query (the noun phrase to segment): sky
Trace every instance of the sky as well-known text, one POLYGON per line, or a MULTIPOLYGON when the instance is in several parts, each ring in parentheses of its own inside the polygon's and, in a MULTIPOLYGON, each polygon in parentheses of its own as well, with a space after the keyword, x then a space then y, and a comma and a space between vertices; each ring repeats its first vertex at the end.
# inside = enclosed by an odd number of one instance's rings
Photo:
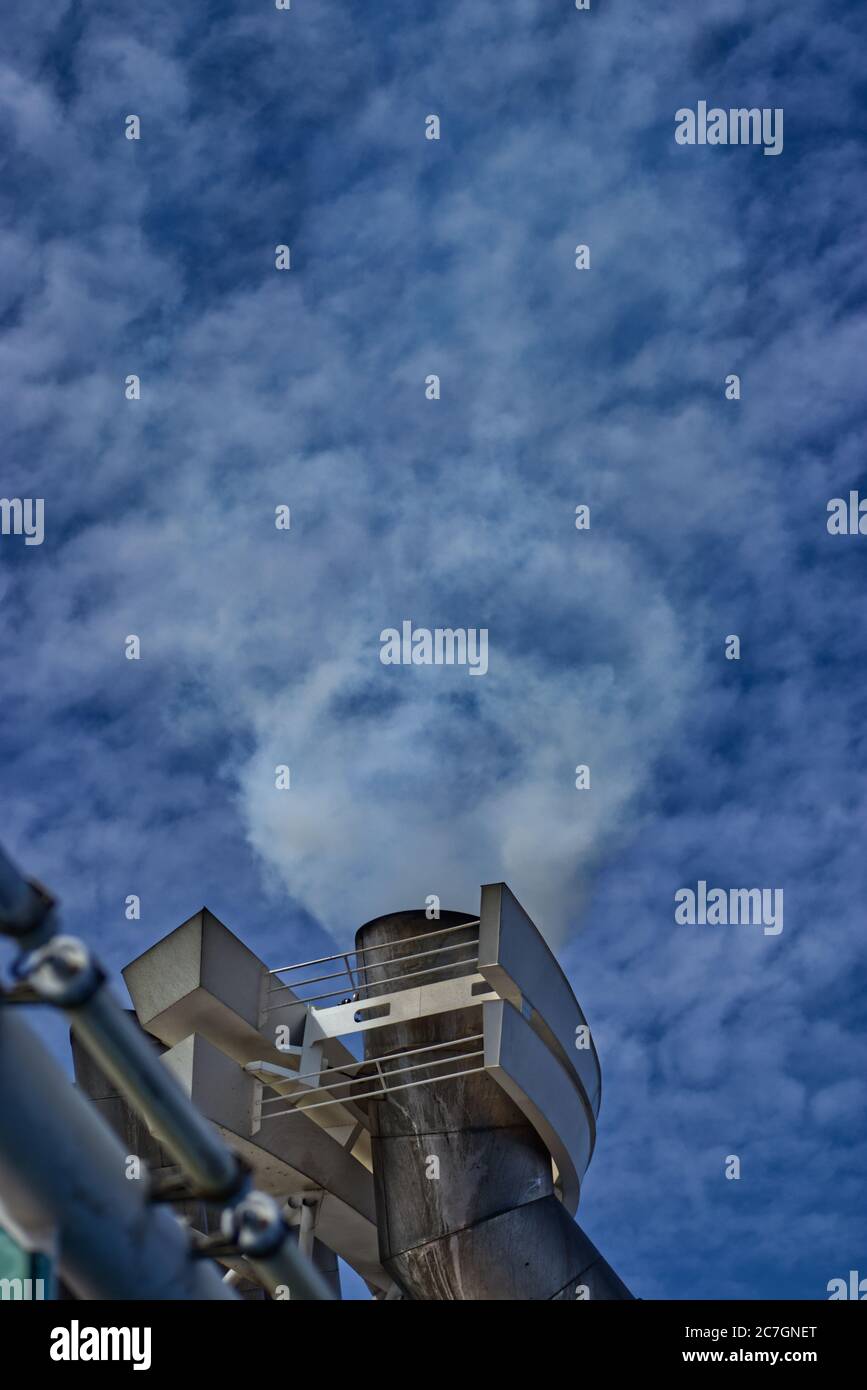
MULTIPOLYGON (((703 0, 703 4, 544 0, 355 4, 332 0, 121 3, 41 5, 6 19, 0 64, 0 396, 2 497, 44 498, 44 543, 0 535, 0 839, 21 865, 60 895, 66 929, 86 936, 114 972, 205 904, 272 966, 346 946, 363 920, 440 896, 443 907, 477 910, 479 884, 505 879, 558 953, 592 1026, 604 1073, 599 1136, 578 1219, 634 1293, 646 1298, 825 1298, 829 1279, 867 1271, 865 953, 865 537, 828 534, 828 501, 867 487, 865 463, 867 14, 857 1, 703 0), (490 668, 382 665, 379 633, 402 624, 488 630, 490 668), (674 113, 698 105, 783 109, 784 149, 677 144, 674 113), (785 927, 677 924, 674 894, 703 880, 709 887, 782 889, 785 927), (141 920, 125 919, 127 895, 141 897, 141 920), (291 270, 275 269, 276 246, 290 246, 291 270), (590 246, 590 269, 576 270, 576 245, 590 246), (275 788, 276 766, 291 767, 291 788, 275 788), (440 117, 440 140, 424 138, 428 115, 440 117), (140 140, 125 138, 127 115, 140 117, 140 140), (276 507, 291 507, 291 528, 276 529, 276 507)), ((39 1020, 55 1048, 63 1044, 57 1022, 39 1020)))

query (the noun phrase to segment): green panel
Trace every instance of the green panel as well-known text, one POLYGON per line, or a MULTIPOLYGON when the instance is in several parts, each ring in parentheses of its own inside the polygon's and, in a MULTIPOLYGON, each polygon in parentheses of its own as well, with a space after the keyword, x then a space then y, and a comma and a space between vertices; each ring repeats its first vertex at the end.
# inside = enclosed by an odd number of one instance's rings
POLYGON ((4 1231, 0 1228, 0 1278, 24 1278, 31 1277, 31 1257, 4 1231))
POLYGON ((0 1294, 0 1301, 11 1299, 43 1297, 49 1299, 55 1298, 53 1269, 51 1258, 41 1253, 30 1253, 21 1248, 9 1234, 0 1228, 0 1294), (22 1281, 20 1285, 10 1285, 7 1281, 22 1281), (42 1281, 41 1289, 36 1281, 42 1281))

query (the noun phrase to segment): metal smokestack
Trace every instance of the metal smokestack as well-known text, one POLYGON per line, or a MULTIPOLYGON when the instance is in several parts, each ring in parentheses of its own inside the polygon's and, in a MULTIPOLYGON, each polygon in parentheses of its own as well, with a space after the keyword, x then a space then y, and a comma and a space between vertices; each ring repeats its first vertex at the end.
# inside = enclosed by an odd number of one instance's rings
MULTIPOLYGON (((541 1133, 490 1070, 485 1070, 485 1007, 512 1009, 511 1003, 484 1004, 492 995, 485 980, 472 986, 480 1002, 366 1030, 364 1058, 380 1070, 390 1097, 371 1106, 372 1151, 381 1262, 410 1300, 631 1298, 629 1291, 577 1225, 555 1191, 552 1157, 541 1133), (416 1085, 406 1085, 405 1054, 413 1053, 416 1085), (390 1073, 405 1087, 391 1091, 390 1073)), ((373 1019, 368 1003, 389 994, 476 975, 480 967, 480 923, 469 914, 442 912, 438 922, 430 922, 422 910, 383 915, 359 929, 356 939, 357 958, 366 962, 363 1012, 373 1019)), ((536 1010, 523 1004, 524 1017, 536 1010)))

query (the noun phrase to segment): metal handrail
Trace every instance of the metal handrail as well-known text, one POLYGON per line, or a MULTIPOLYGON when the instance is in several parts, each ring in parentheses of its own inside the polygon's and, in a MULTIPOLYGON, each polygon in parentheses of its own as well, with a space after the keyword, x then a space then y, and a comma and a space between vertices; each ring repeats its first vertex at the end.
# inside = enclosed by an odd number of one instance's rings
MULTIPOLYGON (((445 970, 453 969, 457 966, 478 964, 479 955, 464 961, 459 961, 422 970, 389 976, 382 980, 365 983, 363 987, 367 989, 373 989, 402 980, 411 979, 445 970)), ((323 999, 332 998, 345 992, 345 987, 293 1002, 307 1005, 318 1002, 323 999)), ((376 1002, 376 996, 368 995, 348 1002, 363 1004, 376 1002)), ((263 1013, 269 1013, 285 1008, 285 1004, 267 1006, 263 1013)), ((463 944, 467 947, 477 946, 477 939, 463 944)))
MULTIPOLYGON (((341 1073, 349 1071, 354 1067, 361 1069, 375 1064, 444 1048, 482 1039, 484 1035, 480 1033, 460 1038, 384 1054, 375 1059, 358 1059, 338 1066, 321 1068, 321 1070, 304 1074, 293 1073, 289 1076, 277 1078, 276 1083, 262 1083, 273 1085, 300 1081, 336 1072, 341 1073)), ((247 1063, 244 1069, 253 1072, 260 1070, 267 1070, 269 1064, 266 1062, 261 1064, 247 1063)))
MULTIPOLYGON (((300 1100, 313 1095, 320 1091, 334 1091, 339 1087, 350 1086, 359 1084, 359 1078, 355 1077, 341 1081, 303 1089, 298 1096, 280 1095, 262 1100, 262 1105, 274 1104, 282 1100, 295 1099, 300 1100)), ((423 1062, 416 1065, 396 1068, 384 1075, 393 1076, 447 1063, 452 1061, 463 1060, 468 1056, 480 1055, 478 1050, 455 1057, 448 1056, 438 1060, 423 1062)), ((389 1058, 378 1057, 367 1061, 363 1065, 374 1066, 382 1077, 381 1063, 389 1058)), ((483 1039, 483 1034, 477 1034, 463 1039, 453 1040, 461 1043, 483 1039)), ((413 1056, 424 1051, 435 1050, 437 1046, 409 1051, 403 1055, 413 1056)), ((351 1095, 348 1099, 356 1099, 351 1095)))
MULTIPOLYGON (((467 1069, 441 1077, 436 1077, 425 1080, 419 1080, 362 1094, 350 1099, 361 1100, 387 1096, 396 1091, 431 1084, 437 1084, 445 1081, 486 1071, 485 1066, 467 1069)), ((296 1106, 284 1111, 276 1112, 263 1117, 263 1123, 268 1120, 286 1115, 303 1113, 326 1106, 335 1104, 335 1101, 323 1101, 313 1105, 300 1107, 296 1106)), ((483 1055, 483 1050, 464 1055, 468 1057, 483 1055)), ((464 1060, 463 1056, 454 1060, 464 1060)))
MULTIPOLYGON (((270 970, 268 974, 275 975, 344 958, 346 954, 358 955, 364 955, 376 950, 393 949, 395 942, 390 942, 363 948, 356 948, 347 953, 339 952, 323 957, 270 970)), ((399 944, 407 944, 426 939, 432 936, 440 936, 469 927, 480 925, 480 918, 468 920, 464 922, 407 938, 399 944)))
MULTIPOLYGON (((477 936, 470 941, 444 947, 434 948, 404 956, 399 956, 385 962, 351 967, 347 964, 346 968, 339 972, 334 972, 294 982, 290 987, 293 991, 315 983, 348 975, 351 979, 353 974, 360 974, 383 968, 387 965, 402 963, 406 961, 417 960, 436 955, 457 951, 478 943, 479 938, 477 936)), ((283 992, 278 988, 267 991, 269 995, 283 992)), ((307 1002, 302 1000, 293 1002, 307 1002)))

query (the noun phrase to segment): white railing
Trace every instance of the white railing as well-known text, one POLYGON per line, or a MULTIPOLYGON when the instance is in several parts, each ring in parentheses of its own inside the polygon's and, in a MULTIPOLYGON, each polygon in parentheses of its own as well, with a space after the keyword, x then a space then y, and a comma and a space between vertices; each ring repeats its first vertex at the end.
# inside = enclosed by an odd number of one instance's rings
POLYGON ((306 1088, 294 1095, 281 1094, 262 1101, 262 1121, 347 1101, 385 1098, 393 1092, 412 1088, 475 1073, 484 1070, 483 1064, 442 1075, 415 1078, 411 1081, 392 1084, 393 1077, 484 1057, 484 1046, 422 1062, 411 1061, 397 1068, 382 1069, 393 1061, 415 1059, 422 1055, 473 1043, 483 1043, 483 1033, 477 1033, 466 1037, 386 1054, 373 1059, 326 1068, 314 1073, 292 1074, 269 1081, 267 1065, 258 1064, 255 1070, 266 1085, 293 1084, 337 1074, 345 1078, 306 1088), (380 1085, 371 1090, 345 1095, 335 1094, 342 1088, 362 1085, 377 1076, 380 1085), (289 1109, 265 1112, 264 1107, 294 1100, 289 1109), (309 1103, 309 1099, 318 1093, 326 1095, 326 1099, 309 1103), (349 1078, 346 1073, 350 1071, 357 1073, 349 1078))
MULTIPOLYGON (((398 969, 373 980, 364 980, 363 976, 395 966, 401 967, 407 962, 429 959, 478 947, 478 933, 467 941, 445 946, 437 946, 406 954, 394 955, 396 949, 415 945, 422 941, 479 926, 477 918, 459 924, 378 945, 342 952, 271 970, 269 975, 276 977, 342 961, 344 969, 299 979, 282 980, 269 991, 269 995, 285 994, 283 986, 288 986, 296 997, 296 1001, 307 1005, 346 995, 348 988, 351 995, 343 1003, 376 998, 374 992, 391 986, 401 988, 405 981, 479 964, 478 954, 409 971, 398 969), (302 989, 336 979, 345 981, 341 986, 309 996, 297 994, 302 989), (389 950, 392 955, 381 962, 361 963, 358 958, 389 950)), ((285 1008, 287 1001, 266 1006, 265 1013, 285 1008)))

